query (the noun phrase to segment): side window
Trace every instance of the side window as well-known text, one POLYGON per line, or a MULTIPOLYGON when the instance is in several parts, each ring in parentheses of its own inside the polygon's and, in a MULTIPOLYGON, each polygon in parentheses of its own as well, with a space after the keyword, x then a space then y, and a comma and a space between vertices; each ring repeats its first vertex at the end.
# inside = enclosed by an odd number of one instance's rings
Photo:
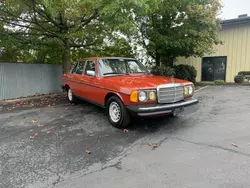
POLYGON ((76 68, 75 74, 77 74, 81 75, 83 73, 84 63, 85 62, 79 62, 77 67, 76 68))
POLYGON ((93 76, 95 75, 95 72, 96 71, 95 64, 93 61, 88 61, 86 64, 85 73, 84 74, 86 75, 93 76), (91 74, 89 73, 92 72, 92 74, 94 74, 94 75, 89 75, 91 74))

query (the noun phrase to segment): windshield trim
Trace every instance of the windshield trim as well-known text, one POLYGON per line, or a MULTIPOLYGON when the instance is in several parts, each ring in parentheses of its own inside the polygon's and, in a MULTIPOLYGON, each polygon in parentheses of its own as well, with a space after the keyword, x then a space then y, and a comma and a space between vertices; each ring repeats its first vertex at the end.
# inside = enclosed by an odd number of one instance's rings
POLYGON ((97 59, 97 64, 99 72, 100 77, 104 77, 119 76, 126 75, 143 74, 147 74, 148 72, 148 70, 141 62, 136 59, 132 58, 126 58, 112 57, 109 57, 105 58, 101 58, 97 59), (127 61, 125 62, 130 61, 135 61, 142 70, 142 72, 132 72, 128 70, 125 71, 127 72, 122 73, 112 74, 110 71, 110 74, 106 75, 102 74, 101 69, 99 62, 100 61, 104 61, 106 60, 110 60, 127 61))

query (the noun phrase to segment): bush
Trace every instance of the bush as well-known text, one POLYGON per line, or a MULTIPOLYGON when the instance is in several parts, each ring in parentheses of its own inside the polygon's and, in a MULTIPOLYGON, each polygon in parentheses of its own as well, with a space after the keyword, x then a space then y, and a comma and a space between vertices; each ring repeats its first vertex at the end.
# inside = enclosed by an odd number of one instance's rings
POLYGON ((238 75, 249 76, 250 75, 250 71, 242 71, 238 73, 238 75))
POLYGON ((244 77, 244 81, 249 82, 250 80, 250 71, 242 71, 238 73, 238 75, 242 75, 244 77))
POLYGON ((178 66, 174 66, 175 72, 175 77, 181 79, 190 81, 194 83, 196 82, 197 71, 196 70, 193 66, 187 65, 176 65, 178 66))
POLYGON ((188 65, 177 65, 172 68, 168 66, 157 67, 159 66, 154 67, 151 71, 152 74, 156 75, 160 75, 169 77, 174 76, 176 78, 177 78, 190 81, 194 83, 196 82, 196 77, 197 73, 196 69, 192 66, 188 65))
POLYGON ((235 83, 243 83, 244 81, 244 76, 242 75, 237 75, 237 77, 236 75, 234 79, 235 83))
POLYGON ((156 75, 160 75, 170 77, 174 76, 175 74, 174 68, 168 67, 170 66, 166 66, 158 67, 160 66, 155 66, 151 71, 152 74, 156 75))

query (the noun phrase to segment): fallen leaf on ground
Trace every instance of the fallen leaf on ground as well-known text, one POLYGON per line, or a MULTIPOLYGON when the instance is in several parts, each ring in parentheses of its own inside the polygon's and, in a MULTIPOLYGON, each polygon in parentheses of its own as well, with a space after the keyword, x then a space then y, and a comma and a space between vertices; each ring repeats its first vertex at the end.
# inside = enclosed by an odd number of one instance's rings
POLYGON ((87 150, 84 151, 88 154, 91 154, 91 151, 87 150))
POLYGON ((37 135, 38 137, 38 133, 36 133, 32 136, 30 136, 30 139, 34 139, 37 135))
POLYGON ((53 132, 50 130, 46 132, 48 133, 46 134, 51 134, 53 132))
POLYGON ((32 132, 34 130, 29 130, 29 132, 32 132))
POLYGON ((67 127, 65 126, 67 125, 62 125, 63 128, 67 127))
POLYGON ((237 147, 238 147, 236 144, 232 143, 232 146, 237 147))
POLYGON ((36 123, 38 121, 32 120, 31 121, 32 123, 36 123))
POLYGON ((130 131, 128 129, 124 129, 123 132, 127 132, 126 133, 130 131))
POLYGON ((159 144, 155 144, 149 143, 149 147, 150 146, 154 149, 159 147, 160 145, 159 144))
POLYGON ((57 124, 58 122, 57 121, 52 124, 57 124))
POLYGON ((43 125, 39 124, 37 124, 37 127, 43 127, 43 125))

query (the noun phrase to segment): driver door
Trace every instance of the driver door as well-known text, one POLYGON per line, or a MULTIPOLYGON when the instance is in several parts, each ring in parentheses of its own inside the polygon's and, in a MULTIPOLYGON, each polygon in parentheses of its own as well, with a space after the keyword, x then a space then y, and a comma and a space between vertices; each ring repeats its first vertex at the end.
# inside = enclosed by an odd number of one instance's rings
POLYGON ((82 75, 83 82, 85 86, 84 93, 86 95, 83 97, 93 102, 96 102, 96 92, 98 92, 98 86, 96 74, 96 66, 95 61, 89 60, 86 63, 83 76, 82 75))

